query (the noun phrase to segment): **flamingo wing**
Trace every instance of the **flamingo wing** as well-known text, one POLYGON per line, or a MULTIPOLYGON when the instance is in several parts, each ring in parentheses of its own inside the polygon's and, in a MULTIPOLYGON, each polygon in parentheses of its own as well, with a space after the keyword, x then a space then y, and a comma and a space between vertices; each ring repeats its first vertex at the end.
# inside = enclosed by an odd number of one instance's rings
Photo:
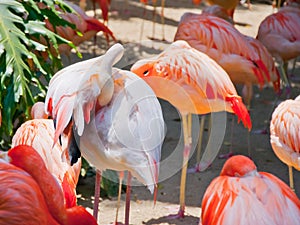
POLYGON ((299 98, 295 100, 287 100, 279 104, 273 113, 270 125, 270 139, 272 147, 276 155, 286 164, 294 167, 298 170, 300 170, 300 142, 299 138, 300 132, 300 102, 299 98))
POLYGON ((106 104, 110 101, 113 91, 113 82, 111 77, 112 71, 112 65, 116 63, 122 56, 123 52, 123 48, 120 44, 116 44, 108 50, 105 55, 74 64, 63 69, 54 75, 50 82, 45 103, 46 110, 56 121, 57 125, 55 133, 54 142, 55 144, 73 116, 78 135, 82 135, 84 127, 84 123, 89 123, 90 119, 90 113, 97 103, 101 106, 106 104))

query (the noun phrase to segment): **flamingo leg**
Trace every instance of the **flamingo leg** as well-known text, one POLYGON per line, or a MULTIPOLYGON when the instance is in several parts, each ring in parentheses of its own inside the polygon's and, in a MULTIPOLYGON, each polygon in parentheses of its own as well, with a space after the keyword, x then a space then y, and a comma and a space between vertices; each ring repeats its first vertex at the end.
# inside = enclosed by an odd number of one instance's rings
POLYGON ((162 6, 161 12, 161 16, 162 30, 163 35, 162 33, 163 36, 162 37, 163 42, 165 39, 166 41, 165 36, 165 21, 164 14, 165 0, 162 0, 161 3, 161 8, 162 6))
POLYGON ((287 65, 289 64, 281 62, 280 65, 281 72, 282 78, 286 86, 286 94, 287 98, 289 98, 291 90, 291 85, 287 75, 287 65))
POLYGON ((117 207, 116 211, 115 224, 116 225, 118 224, 118 214, 120 206, 120 202, 122 187, 122 182, 124 177, 124 173, 122 170, 119 174, 119 185, 118 196, 117 207))
POLYGON ((188 173, 195 173, 200 172, 200 164, 202 148, 203 135, 204 129, 205 120, 206 116, 205 115, 201 115, 200 125, 199 136, 197 146, 196 161, 196 165, 192 168, 188 169, 188 173))
POLYGON ((143 18, 141 26, 140 41, 141 43, 142 40, 144 28, 144 23, 146 12, 146 5, 147 4, 143 3, 143 17, 142 15, 143 18))
POLYGON ((232 145, 233 141, 233 133, 235 122, 235 116, 233 116, 232 119, 230 133, 231 131, 230 136, 230 144, 229 151, 228 153, 220 154, 218 157, 218 158, 223 159, 227 159, 233 156, 233 152, 232 148, 233 144, 232 145))
POLYGON ((153 8, 154 6, 153 13, 153 20, 152 35, 152 39, 154 39, 155 34, 155 30, 156 16, 156 11, 157 1, 153 1, 153 8))
POLYGON ((191 115, 190 113, 187 115, 182 115, 182 122, 184 139, 184 143, 183 160, 180 188, 180 207, 178 213, 174 215, 171 215, 167 218, 174 219, 182 218, 184 217, 185 205, 185 192, 186 182, 187 168, 189 156, 191 148, 191 115))
POLYGON ((100 193, 100 188, 101 184, 100 186, 101 178, 101 171, 97 170, 96 169, 95 185, 94 203, 93 211, 93 215, 96 220, 97 220, 98 216, 99 205, 100 193))
POLYGON ((289 179, 290 187, 293 191, 294 193, 295 191, 294 185, 293 174, 293 170, 292 166, 289 165, 288 167, 289 171, 289 179))
POLYGON ((131 174, 132 173, 128 172, 127 181, 126 196, 125 212, 125 225, 129 225, 129 218, 130 206, 130 202, 131 186, 131 174))

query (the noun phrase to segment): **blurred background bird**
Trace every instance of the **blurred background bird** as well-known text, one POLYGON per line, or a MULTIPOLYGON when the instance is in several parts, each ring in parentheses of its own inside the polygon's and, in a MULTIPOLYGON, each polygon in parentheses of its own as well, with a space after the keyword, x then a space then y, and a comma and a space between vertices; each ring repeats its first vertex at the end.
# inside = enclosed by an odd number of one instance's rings
POLYGON ((285 183, 275 176, 266 172, 258 172, 255 164, 250 158, 240 155, 236 155, 228 159, 225 163, 219 177, 214 178, 206 190, 202 202, 202 208, 200 225, 228 225, 232 224, 239 225, 245 225, 256 224, 260 225, 277 224, 298 224, 300 216, 300 201, 296 195, 285 183))
POLYGON ((288 61, 297 58, 300 54, 300 9, 293 7, 285 6, 280 8, 278 12, 270 15, 265 18, 260 24, 258 30, 256 38, 264 44, 264 45, 279 64, 279 68, 281 69, 281 74, 286 86, 287 90, 287 96, 289 96, 291 86, 288 74, 287 73, 288 61))
MULTIPOLYGON (((71 8, 75 12, 65 12, 61 13, 61 17, 68 22, 73 25, 75 25, 75 29, 69 26, 55 26, 55 24, 50 24, 49 20, 45 20, 46 26, 49 30, 53 31, 62 37, 72 42, 76 46, 78 46, 85 41, 90 40, 91 38, 96 36, 98 32, 102 31, 105 36, 107 43, 109 43, 110 37, 113 41, 117 41, 113 33, 105 24, 101 22, 97 19, 89 16, 77 5, 69 1, 65 1, 71 8)), ((59 53, 69 56, 72 47, 62 43, 59 47, 59 53)), ((61 10, 57 5, 57 10, 61 12, 61 10)), ((43 7, 42 3, 38 6, 43 7)), ((49 49, 52 51, 54 49, 49 49)), ((39 40, 42 41, 44 40, 39 40)))
POLYGON ((252 88, 252 84, 259 84, 261 88, 267 83, 272 81, 276 90, 278 89, 278 72, 271 57, 265 58, 260 57, 259 51, 264 51, 265 54, 269 54, 264 50, 256 51, 264 47, 253 41, 249 42, 252 38, 247 38, 242 34, 231 24, 225 20, 207 13, 202 14, 186 13, 181 17, 175 36, 174 40, 185 40, 194 48, 206 54, 216 61, 228 74, 234 84, 243 84, 244 86, 243 99, 249 108, 253 93, 252 88))

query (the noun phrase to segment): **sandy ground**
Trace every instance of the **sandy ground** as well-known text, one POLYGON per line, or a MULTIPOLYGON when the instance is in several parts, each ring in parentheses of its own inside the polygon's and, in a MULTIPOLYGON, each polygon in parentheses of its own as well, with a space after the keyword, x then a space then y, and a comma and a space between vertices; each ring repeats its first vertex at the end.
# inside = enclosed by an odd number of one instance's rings
MULTIPOLYGON (((176 213, 178 209, 181 156, 178 152, 182 147, 180 118, 175 108, 161 100, 167 132, 162 151, 162 159, 170 163, 169 158, 174 152, 178 153, 170 166, 163 164, 160 173, 164 175, 160 180, 156 205, 154 207, 152 194, 145 187, 141 186, 133 187, 131 200, 130 223, 136 225, 145 224, 152 225, 156 224, 189 225, 198 224, 201 211, 201 201, 205 190, 214 177, 218 176, 225 160, 216 158, 210 167, 205 171, 200 173, 188 174, 186 192, 186 215, 184 219, 169 219, 165 217, 171 213, 176 213)), ((158 41, 151 42, 149 37, 153 37, 152 17, 153 7, 147 6, 145 10, 146 14, 144 22, 142 18, 144 7, 137 1, 128 1, 127 6, 124 0, 113 0, 110 12, 109 26, 119 41, 124 44, 126 52, 120 67, 128 66, 139 58, 158 53, 172 41, 181 15, 185 12, 193 12, 200 13, 204 5, 194 6, 190 0, 166 1, 165 12, 165 24, 164 31, 166 42, 158 41)), ((268 87, 260 91, 256 87, 251 109, 251 116, 253 123, 253 129, 250 134, 251 156, 257 165, 258 170, 272 173, 288 183, 288 169, 273 153, 269 140, 269 134, 265 135, 254 134, 256 130, 267 128, 271 110, 275 95, 272 89, 268 87)), ((220 153, 227 153, 231 147, 235 154, 248 154, 247 145, 247 130, 240 124, 236 125, 236 118, 226 113, 226 131, 224 139, 217 137, 221 142, 220 153), (231 123, 233 117, 235 121, 233 132, 233 139, 230 143, 231 123)), ((242 33, 255 37, 260 22, 273 11, 270 5, 253 3, 251 11, 244 6, 239 6, 235 14, 235 20, 240 23, 249 24, 246 26, 236 26, 242 33)), ((92 212, 92 207, 94 191, 94 178, 87 178, 81 180, 78 186, 78 203, 85 206, 92 212)), ((109 224, 114 221, 117 202, 115 197, 101 199, 99 215, 98 220, 99 224, 109 224)), ((157 7, 155 31, 155 39, 162 39, 163 33, 160 16, 160 7, 157 7)), ((92 40, 80 46, 80 50, 83 54, 84 59, 93 57, 92 40)), ((107 47, 102 37, 97 37, 98 45, 95 51, 97 55, 102 54, 107 47)), ((294 175, 296 193, 300 195, 300 173, 295 170, 294 175)), ((121 206, 119 216, 119 221, 124 221, 125 194, 122 194, 121 206)), ((300 94, 299 83, 294 80, 291 98, 300 94)), ((204 148, 209 138, 207 122, 204 137, 204 148)), ((193 166, 195 162, 195 154, 190 159, 189 165, 193 166)), ((198 117, 194 116, 193 126, 198 125, 198 117)), ((80 60, 72 56, 69 64, 80 60)), ((298 62, 295 74, 299 72, 300 66, 298 62)), ((284 95, 280 99, 286 99, 284 95)), ((87 12, 92 15, 91 11, 87 12)))

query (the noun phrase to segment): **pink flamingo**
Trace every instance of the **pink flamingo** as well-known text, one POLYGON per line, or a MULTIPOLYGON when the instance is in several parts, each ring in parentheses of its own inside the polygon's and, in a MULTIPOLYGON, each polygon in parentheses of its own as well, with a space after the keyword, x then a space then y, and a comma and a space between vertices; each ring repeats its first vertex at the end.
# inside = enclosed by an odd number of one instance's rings
POLYGON ((300 129, 299 122, 300 124, 300 98, 299 96, 294 100, 290 99, 280 103, 274 111, 272 115, 272 119, 270 125, 270 141, 274 152, 279 159, 283 162, 288 165, 289 171, 289 176, 290 186, 294 191, 293 172, 293 167, 298 170, 300 170, 300 145, 299 141, 300 129))
POLYGON ((0 188, 1 189, 0 194, 1 201, 0 208, 0 224, 7 224, 15 225, 19 224, 38 224, 61 225, 85 225, 97 225, 96 220, 82 206, 74 206, 67 209, 64 203, 64 195, 57 181, 47 169, 43 160, 37 152, 37 151, 30 146, 20 145, 13 148, 8 151, 8 163, 0 158, 0 179, 1 183, 0 188))
MULTIPOLYGON (((252 124, 247 110, 240 97, 237 93, 227 73, 213 60, 206 55, 193 48, 185 41, 176 41, 170 45, 167 49, 160 54, 149 59, 144 59, 137 62, 132 66, 131 70, 146 81, 152 88, 157 96, 168 101, 179 110, 182 117, 182 123, 184 139, 184 144, 182 173, 180 189, 180 208, 178 213, 174 218, 184 217, 185 203, 185 189, 187 165, 191 148, 191 113, 198 114, 204 114, 212 112, 226 111, 235 113, 248 129, 251 129, 252 124)), ((207 167, 213 159, 208 159, 207 167)), ((216 153, 219 150, 215 149, 216 153)))
POLYGON ((225 163, 219 177, 215 178, 210 184, 207 189, 202 200, 202 209, 200 225, 228 225, 232 224, 239 225, 248 225, 253 224, 262 225, 277 224, 275 225, 285 224, 289 225, 298 224, 300 216, 300 201, 296 195, 283 181, 271 174, 266 172, 258 172, 256 167, 252 160, 245 156, 237 155, 228 159, 225 163))

